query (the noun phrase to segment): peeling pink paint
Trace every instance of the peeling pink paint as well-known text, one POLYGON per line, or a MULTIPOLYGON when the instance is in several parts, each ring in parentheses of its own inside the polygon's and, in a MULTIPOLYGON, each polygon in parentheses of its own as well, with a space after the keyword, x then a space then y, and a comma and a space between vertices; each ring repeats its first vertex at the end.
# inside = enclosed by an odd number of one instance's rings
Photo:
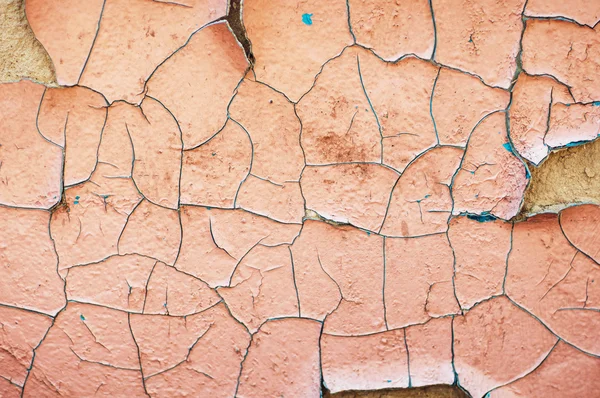
POLYGON ((187 0, 182 2, 109 0, 90 2, 27 0, 27 14, 33 29, 54 62, 60 87, 47 87, 27 80, 0 86, 0 397, 93 396, 319 397, 323 386, 332 392, 456 384, 475 397, 595 397, 600 389, 600 206, 588 204, 516 221, 532 167, 541 164, 551 151, 596 139, 600 133, 599 10, 596 2, 519 0, 379 1, 263 1, 187 0), (241 5, 244 29, 233 23, 241 5))

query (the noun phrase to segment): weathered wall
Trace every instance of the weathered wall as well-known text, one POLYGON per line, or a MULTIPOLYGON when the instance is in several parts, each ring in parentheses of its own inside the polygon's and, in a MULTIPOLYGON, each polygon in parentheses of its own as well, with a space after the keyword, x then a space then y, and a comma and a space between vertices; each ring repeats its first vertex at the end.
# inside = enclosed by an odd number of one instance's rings
POLYGON ((597 35, 600 5, 580 0, 565 8, 560 1, 431 0, 390 3, 383 1, 272 1, 162 0, 27 1, 27 18, 22 0, 0 0, 0 163, 0 396, 125 396, 274 396, 389 397, 538 396, 593 397, 600 388, 599 300, 600 151, 600 43, 597 35))

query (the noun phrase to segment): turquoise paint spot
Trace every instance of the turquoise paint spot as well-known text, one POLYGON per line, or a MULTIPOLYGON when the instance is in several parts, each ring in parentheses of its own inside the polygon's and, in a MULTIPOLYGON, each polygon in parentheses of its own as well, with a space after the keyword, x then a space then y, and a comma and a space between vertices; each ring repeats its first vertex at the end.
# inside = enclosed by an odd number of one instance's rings
POLYGON ((600 101, 594 101, 593 104, 593 106, 599 107, 600 105, 600 101))
POLYGON ((87 320, 86 319, 83 314, 80 314, 80 319, 83 321, 87 320))
POLYGON ((302 22, 307 25, 309 25, 309 26, 313 24, 312 17, 313 14, 308 14, 306 13, 302 15, 302 22))
POLYGON ((530 173, 527 167, 525 168, 526 172, 526 178, 528 179, 532 178, 531 177, 530 173))
POLYGON ((430 194, 426 194, 424 197, 424 199, 426 199, 430 197, 431 195, 430 194))
POLYGON ((80 196, 76 196, 75 199, 74 204, 79 204, 79 202, 80 196))
POLYGON ((509 144, 508 142, 503 144, 504 150, 505 148, 508 152, 513 153, 513 152, 510 142, 509 144))
POLYGON ((565 147, 574 147, 582 145, 587 143, 590 141, 575 141, 577 142, 572 142, 565 145, 565 147))
POLYGON ((485 212, 480 215, 472 214, 468 214, 467 217, 468 219, 477 221, 481 223, 483 223, 493 221, 497 219, 496 217, 490 214, 486 214, 485 212))
POLYGON ((369 231, 365 231, 368 236, 372 235, 371 234, 371 232, 369 231))

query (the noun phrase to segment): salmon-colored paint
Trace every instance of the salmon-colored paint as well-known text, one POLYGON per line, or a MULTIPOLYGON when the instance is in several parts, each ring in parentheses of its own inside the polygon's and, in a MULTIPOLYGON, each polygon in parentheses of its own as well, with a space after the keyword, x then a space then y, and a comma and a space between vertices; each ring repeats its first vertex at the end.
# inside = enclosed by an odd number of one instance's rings
POLYGON ((242 3, 223 0, 114 0, 92 1, 26 0, 28 22, 54 63, 59 88, 25 81, 0 84, 0 397, 319 397, 322 391, 371 390, 455 383, 474 397, 596 397, 600 388, 600 205, 570 206, 558 213, 517 219, 529 181, 529 169, 542 163, 551 151, 596 139, 600 132, 600 10, 596 1, 522 0, 347 0, 246 0, 242 3))

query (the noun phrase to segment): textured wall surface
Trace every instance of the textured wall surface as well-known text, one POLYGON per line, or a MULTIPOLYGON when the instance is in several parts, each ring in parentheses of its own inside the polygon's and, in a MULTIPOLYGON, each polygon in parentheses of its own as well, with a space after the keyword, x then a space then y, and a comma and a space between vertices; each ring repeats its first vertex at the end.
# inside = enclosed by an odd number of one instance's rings
POLYGON ((0 303, 0 397, 53 397, 124 396, 180 397, 596 397, 600 388, 600 146, 600 2, 589 0, 412 0, 408 1, 220 0, 0 0, 0 303))

